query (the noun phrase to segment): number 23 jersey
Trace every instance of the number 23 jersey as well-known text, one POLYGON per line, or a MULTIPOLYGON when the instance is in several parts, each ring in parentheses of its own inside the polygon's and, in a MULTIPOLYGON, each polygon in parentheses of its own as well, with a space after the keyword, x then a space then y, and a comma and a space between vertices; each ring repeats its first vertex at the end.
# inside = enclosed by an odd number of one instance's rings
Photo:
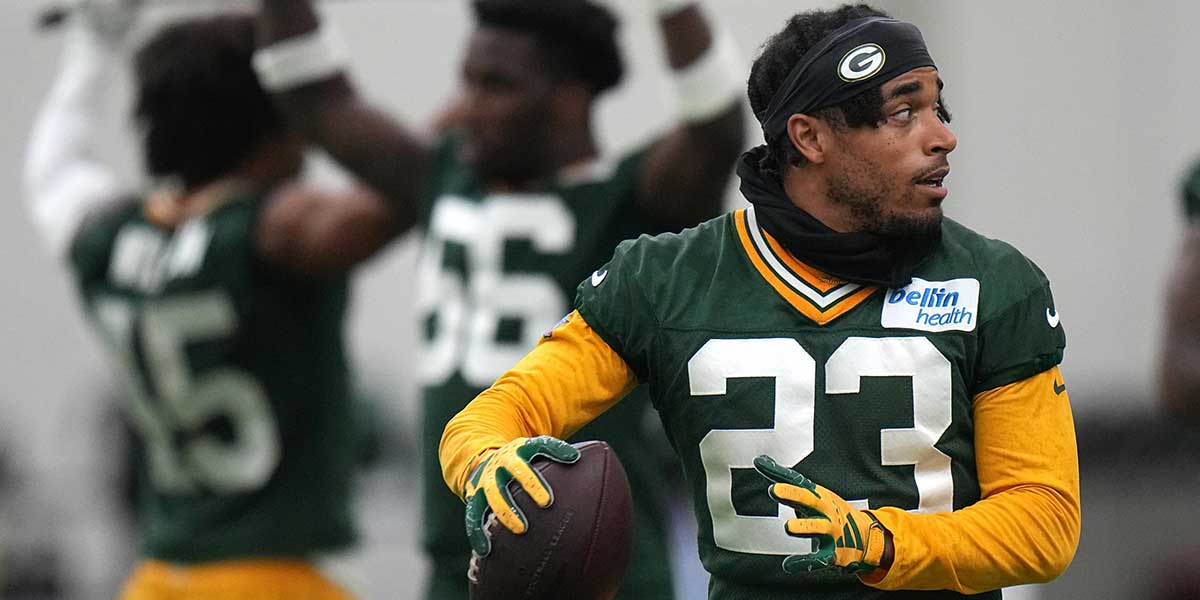
POLYGON ((885 290, 832 280, 795 259, 757 226, 752 208, 715 219, 679 235, 645 237, 621 244, 612 260, 579 286, 576 302, 580 314, 648 386, 674 449, 681 459, 698 518, 701 560, 714 577, 713 586, 827 589, 826 597, 869 597, 886 593, 864 587, 853 577, 828 574, 786 575, 779 566, 784 555, 810 553, 812 543, 785 535, 784 522, 792 513, 773 502, 766 492, 769 482, 753 471, 753 458, 767 453, 863 508, 897 507, 924 513, 958 510, 980 500, 973 443, 972 399, 979 393, 1039 374, 1061 362, 1065 339, 1045 276, 1033 263, 1007 244, 983 237, 948 219, 944 222, 942 243, 905 288, 885 290))

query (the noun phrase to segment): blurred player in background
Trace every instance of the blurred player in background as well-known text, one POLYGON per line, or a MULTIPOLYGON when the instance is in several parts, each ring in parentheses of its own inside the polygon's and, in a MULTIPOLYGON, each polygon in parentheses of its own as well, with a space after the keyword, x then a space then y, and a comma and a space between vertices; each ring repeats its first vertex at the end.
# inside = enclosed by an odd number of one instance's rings
POLYGON ((750 74, 749 96, 766 140, 737 164, 743 193, 752 206, 682 232, 622 243, 610 262, 580 284, 574 312, 513 368, 448 424, 440 454, 447 484, 468 499, 468 530, 477 552, 489 551, 483 523, 486 505, 509 530, 525 529, 504 485, 513 478, 542 506, 551 498, 525 461, 538 453, 569 463, 579 452, 559 440, 614 406, 634 386, 646 383, 685 469, 700 529, 700 556, 711 575, 710 598, 759 600, 881 598, 1000 598, 999 587, 1051 580, 1068 566, 1078 542, 1080 522, 1078 468, 1070 406, 1058 368, 1066 342, 1045 275, 1016 249, 943 218, 944 181, 956 142, 941 95, 942 82, 917 28, 862 4, 799 14, 766 43, 750 74))
POLYGON ((36 228, 73 273, 87 313, 128 383, 131 417, 144 445, 145 472, 140 473, 144 559, 126 583, 124 599, 168 598, 349 598, 347 589, 319 570, 321 561, 350 549, 357 538, 350 505, 355 452, 349 375, 342 338, 347 296, 347 273, 390 241, 397 231, 390 207, 367 190, 330 194, 296 183, 306 146, 282 121, 250 66, 256 39, 252 15, 195 18, 168 25, 135 53, 136 116, 146 168, 159 185, 148 195, 129 194, 98 153, 95 130, 110 116, 103 108, 111 86, 118 80, 122 50, 137 2, 84 2, 68 35, 62 70, 34 126, 26 171, 29 204, 36 228))
POLYGON ((1163 349, 1160 355, 1162 380, 1161 387, 1161 401, 1165 409, 1174 415, 1194 423, 1200 423, 1200 162, 1185 177, 1183 188, 1184 207, 1187 221, 1181 252, 1170 280, 1163 349))
MULTIPOLYGON (((255 62, 298 127, 358 176, 405 207, 401 227, 419 225, 426 237, 419 272, 425 346, 422 350, 424 456, 423 543, 433 565, 427 598, 466 598, 469 547, 462 531, 462 504, 442 483, 436 452, 445 423, 522 356, 569 308, 573 287, 621 241, 648 232, 678 230, 719 213, 730 170, 743 142, 739 68, 728 38, 714 32, 693 2, 658 0, 659 21, 682 107, 682 123, 643 147, 614 160, 600 157, 593 129, 594 100, 620 83, 624 69, 616 41, 617 22, 607 10, 584 0, 478 0, 472 4, 477 23, 463 59, 460 96, 448 110, 452 129, 438 140, 424 141, 362 102, 343 73, 344 60, 328 27, 320 28, 306 1, 262 0, 264 47, 255 62)), ((626 458, 639 511, 634 566, 622 593, 629 598, 668 598, 672 595, 659 467, 651 460, 633 460, 653 454, 645 425, 648 406, 644 395, 579 433, 579 439, 605 439, 626 458)))

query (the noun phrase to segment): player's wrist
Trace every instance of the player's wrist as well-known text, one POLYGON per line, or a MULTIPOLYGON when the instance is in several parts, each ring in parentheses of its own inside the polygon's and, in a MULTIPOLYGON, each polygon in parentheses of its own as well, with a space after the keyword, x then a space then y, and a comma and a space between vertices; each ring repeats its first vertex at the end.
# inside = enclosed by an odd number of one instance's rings
POLYGON ((869 529, 867 536, 867 552, 864 561, 875 567, 873 569, 858 573, 860 580, 867 584, 877 584, 885 578, 894 562, 895 551, 894 538, 892 533, 878 521, 870 511, 863 511, 873 522, 869 529))
POLYGON ((469 462, 467 467, 463 473, 463 478, 460 485, 457 486, 457 491, 460 496, 465 502, 477 487, 478 478, 482 468, 489 458, 500 446, 488 446, 479 451, 469 462))
POLYGON ((671 82, 679 102, 681 114, 685 121, 696 122, 709 120, 726 110, 740 99, 745 87, 742 62, 736 43, 730 33, 717 25, 710 23, 711 41, 703 54, 681 69, 672 72, 671 82))
POLYGON ((881 525, 884 541, 884 550, 877 570, 881 570, 885 574, 890 569, 894 562, 895 556, 895 550, 894 537, 891 532, 881 525))
POLYGON ((256 51, 253 58, 253 66, 265 90, 276 92, 283 92, 328 79, 343 74, 349 66, 349 51, 336 29, 328 25, 323 25, 309 32, 277 41, 256 51))

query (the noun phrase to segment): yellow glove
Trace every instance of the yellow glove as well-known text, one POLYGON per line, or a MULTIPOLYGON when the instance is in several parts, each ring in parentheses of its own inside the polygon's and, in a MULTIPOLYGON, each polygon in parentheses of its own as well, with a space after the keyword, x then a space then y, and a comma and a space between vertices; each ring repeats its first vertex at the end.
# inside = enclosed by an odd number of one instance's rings
POLYGON ((466 482, 463 496, 467 501, 465 517, 467 535, 475 552, 484 557, 490 552, 490 541, 485 530, 485 522, 489 508, 506 528, 517 534, 524 534, 528 525, 527 520, 514 502, 508 484, 515 481, 540 508, 549 507, 553 501, 553 491, 537 469, 529 463, 534 457, 541 456, 567 465, 576 462, 580 456, 579 450, 566 442, 550 436, 541 436, 532 438, 518 438, 490 452, 474 469, 466 482))
POLYGON ((795 537, 812 539, 817 542, 817 550, 811 554, 787 556, 783 562, 783 568, 788 574, 829 569, 856 574, 873 571, 881 566, 887 541, 887 533, 883 526, 868 512, 855 509, 839 496, 791 469, 781 466, 768 456, 762 455, 753 460, 756 471, 773 482, 768 491, 773 499, 783 505, 794 509, 797 517, 787 520, 785 527, 788 534, 795 537))

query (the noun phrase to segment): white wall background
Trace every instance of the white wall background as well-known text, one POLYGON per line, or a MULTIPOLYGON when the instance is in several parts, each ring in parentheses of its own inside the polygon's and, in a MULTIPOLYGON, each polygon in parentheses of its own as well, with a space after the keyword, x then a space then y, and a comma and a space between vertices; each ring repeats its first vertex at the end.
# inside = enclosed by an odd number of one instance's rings
MULTIPOLYGON (((1106 0, 972 2, 887 0, 878 5, 920 25, 942 73, 960 144, 952 159, 948 213, 981 232, 1010 241, 1041 265, 1051 278, 1069 341, 1065 368, 1077 414, 1121 416, 1151 412, 1163 288, 1179 231, 1177 180, 1188 159, 1200 153, 1200 80, 1193 65, 1200 54, 1200 3, 1187 0, 1130 3, 1106 0)), ((65 274, 43 250, 27 224, 20 197, 20 166, 30 122, 54 74, 61 37, 35 34, 30 25, 44 0, 1 0, 0 5, 0 73, 5 81, 0 119, 0 190, 7 190, 0 212, 0 443, 18 454, 32 486, 62 510, 66 525, 82 550, 72 566, 87 579, 101 580, 121 554, 103 553, 111 528, 88 485, 104 474, 97 429, 97 390, 107 379, 98 350, 85 329, 65 274)), ((470 26, 465 4, 454 0, 362 0, 328 5, 328 14, 341 28, 353 51, 356 79, 368 96, 412 123, 425 123, 454 88, 463 39, 470 26)), ((362 272, 351 336, 365 378, 396 391, 395 416, 411 425, 411 352, 412 239, 362 272)), ((618 150, 661 128, 673 111, 659 44, 644 0, 613 1, 627 18, 624 34, 631 71, 627 86, 600 104, 599 128, 605 147, 618 150)), ((758 45, 798 9, 832 3, 782 0, 705 0, 711 14, 738 39, 748 63, 758 45)), ((136 181, 136 162, 115 124, 106 142, 119 165, 136 181)), ((407 536, 413 524, 400 519, 389 530, 407 536)))

